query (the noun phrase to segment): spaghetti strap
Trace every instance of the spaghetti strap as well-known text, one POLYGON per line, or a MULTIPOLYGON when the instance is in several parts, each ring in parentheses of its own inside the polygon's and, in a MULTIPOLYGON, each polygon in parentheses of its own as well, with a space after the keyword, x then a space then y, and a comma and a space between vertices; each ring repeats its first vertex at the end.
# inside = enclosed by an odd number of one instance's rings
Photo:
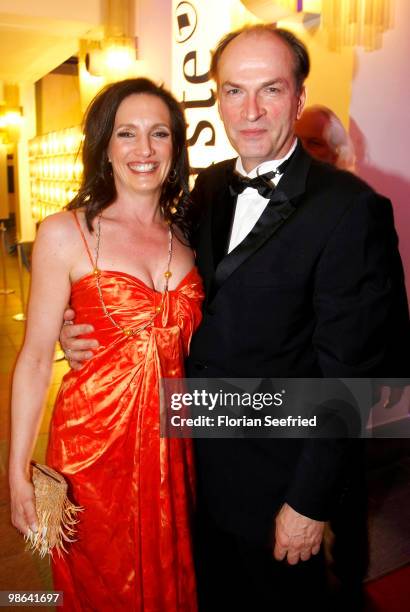
POLYGON ((89 247, 86 238, 82 229, 78 218, 77 213, 74 209, 72 212, 78 229, 82 238, 90 261, 93 268, 94 269, 95 268, 95 264, 89 247))

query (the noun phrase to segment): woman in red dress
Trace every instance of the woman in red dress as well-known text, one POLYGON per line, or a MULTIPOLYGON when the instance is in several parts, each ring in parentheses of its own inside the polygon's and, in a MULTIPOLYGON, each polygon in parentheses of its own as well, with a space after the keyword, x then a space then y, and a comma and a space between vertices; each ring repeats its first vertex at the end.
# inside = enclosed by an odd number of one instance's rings
POLYGON ((86 334, 91 323, 98 341, 93 357, 79 370, 69 372, 63 379, 53 414, 46 464, 66 475, 74 502, 82 507, 76 542, 69 545, 67 554, 53 556, 54 589, 64 591, 64 608, 70 612, 95 611, 194 612, 197 606, 190 528, 194 483, 192 448, 189 440, 160 438, 159 424, 159 386, 161 377, 183 377, 183 365, 192 335, 200 321, 203 292, 191 249, 187 246, 188 168, 183 114, 172 95, 145 79, 131 79, 108 86, 92 103, 86 115, 83 151, 84 173, 81 189, 67 210, 47 218, 40 226, 33 255, 32 284, 25 341, 17 363, 13 384, 10 478, 13 524, 24 533, 37 528, 29 465, 50 374, 53 353, 67 302, 71 303, 86 334))

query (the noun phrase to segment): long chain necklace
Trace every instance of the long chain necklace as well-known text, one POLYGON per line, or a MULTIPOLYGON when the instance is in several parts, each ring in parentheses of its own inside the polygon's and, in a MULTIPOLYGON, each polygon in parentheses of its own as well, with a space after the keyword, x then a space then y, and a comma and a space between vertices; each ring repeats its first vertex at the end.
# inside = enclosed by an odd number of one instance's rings
POLYGON ((136 329, 124 328, 117 323, 110 313, 104 301, 103 295, 100 283, 101 271, 98 267, 98 263, 101 235, 101 219, 102 215, 101 212, 98 216, 97 227, 97 240, 95 252, 95 263, 93 271, 96 280, 96 284, 101 306, 105 315, 115 327, 121 331, 124 335, 129 337, 137 335, 147 328, 153 325, 155 318, 162 312, 165 302, 165 297, 168 291, 169 278, 173 275, 170 268, 172 257, 173 235, 171 227, 169 225, 169 230, 167 268, 164 273, 165 281, 160 304, 156 307, 154 312, 148 321, 136 329))

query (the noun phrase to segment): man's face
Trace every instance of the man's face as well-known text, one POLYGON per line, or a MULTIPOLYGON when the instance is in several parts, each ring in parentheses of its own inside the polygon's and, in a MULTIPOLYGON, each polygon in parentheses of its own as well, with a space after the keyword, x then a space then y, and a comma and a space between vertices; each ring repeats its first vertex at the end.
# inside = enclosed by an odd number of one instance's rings
POLYGON ((233 40, 225 49, 220 58, 218 70, 219 111, 229 139, 232 145, 241 157, 244 168, 248 172, 264 161, 282 158, 287 153, 294 139, 294 124, 304 108, 305 90, 297 92, 293 72, 293 56, 287 45, 274 35, 267 33, 243 33, 233 40))

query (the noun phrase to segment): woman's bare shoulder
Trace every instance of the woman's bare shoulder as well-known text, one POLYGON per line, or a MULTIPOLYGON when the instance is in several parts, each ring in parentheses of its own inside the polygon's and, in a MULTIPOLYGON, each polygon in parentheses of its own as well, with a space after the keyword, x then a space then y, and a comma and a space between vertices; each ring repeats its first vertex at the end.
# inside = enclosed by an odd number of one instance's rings
MULTIPOLYGON (((74 216, 73 211, 60 211, 60 212, 47 216, 41 223, 39 227, 36 239, 36 245, 37 249, 49 249, 53 252, 59 251, 60 255, 70 261, 78 251, 81 238, 74 216)), ((78 215, 80 220, 81 211, 78 215)))
POLYGON ((75 227, 74 215, 72 211, 62 211, 46 216, 41 222, 39 228, 43 233, 45 232, 49 233, 56 232, 66 232, 75 227))
MULTIPOLYGON (((46 217, 41 223, 39 227, 39 235, 46 237, 52 237, 65 239, 74 237, 78 235, 78 228, 75 221, 74 211, 66 211, 64 210, 46 217)), ((75 213, 82 226, 82 218, 84 217, 84 213, 80 210, 75 213)))

